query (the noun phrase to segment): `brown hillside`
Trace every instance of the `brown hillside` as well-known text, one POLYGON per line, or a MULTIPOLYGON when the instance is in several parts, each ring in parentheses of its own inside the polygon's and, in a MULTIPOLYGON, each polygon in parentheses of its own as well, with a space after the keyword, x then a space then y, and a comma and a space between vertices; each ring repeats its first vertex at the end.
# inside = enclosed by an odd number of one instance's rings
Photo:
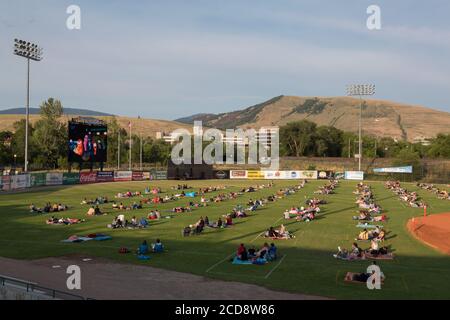
MULTIPOLYGON (((208 118, 203 120, 205 126, 218 127, 222 129, 238 127, 244 128, 283 125, 289 122, 306 119, 321 125, 327 125, 334 126, 342 130, 356 132, 358 128, 359 110, 360 99, 345 97, 309 97, 281 96, 258 105, 239 111, 216 115, 215 118, 208 114, 208 118)), ((365 100, 365 106, 363 110, 363 133, 372 135, 392 137, 398 139, 406 139, 410 141, 424 137, 430 138, 435 136, 439 133, 450 133, 450 113, 435 110, 419 106, 415 106, 380 100, 365 100)))
MULTIPOLYGON (((176 129, 183 128, 192 131, 192 126, 178 122, 172 121, 149 119, 141 119, 117 116, 116 118, 121 127, 128 130, 128 123, 132 121, 132 130, 134 134, 141 134, 145 137, 150 137, 155 138, 157 132, 162 132, 169 133, 176 129)), ((21 119, 25 119, 25 115, 0 115, 0 131, 14 131, 14 122, 18 121, 21 119)), ((32 124, 39 120, 39 115, 30 115, 30 120, 32 124)), ((67 121, 78 116, 65 115, 62 119, 62 121, 67 121)), ((96 118, 107 121, 112 117, 96 116, 96 118)))

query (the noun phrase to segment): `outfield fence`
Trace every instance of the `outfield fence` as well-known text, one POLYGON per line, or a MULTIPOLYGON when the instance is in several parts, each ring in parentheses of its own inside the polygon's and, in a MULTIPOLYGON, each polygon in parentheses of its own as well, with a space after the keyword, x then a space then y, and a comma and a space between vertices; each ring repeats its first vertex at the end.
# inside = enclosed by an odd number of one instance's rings
POLYGON ((0 190, 5 192, 10 191, 22 190, 30 188, 45 186, 73 185, 80 184, 91 184, 111 182, 141 181, 162 180, 167 180, 167 171, 157 170, 152 171, 98 171, 74 173, 50 172, 31 173, 14 175, 6 175, 0 176, 0 190))

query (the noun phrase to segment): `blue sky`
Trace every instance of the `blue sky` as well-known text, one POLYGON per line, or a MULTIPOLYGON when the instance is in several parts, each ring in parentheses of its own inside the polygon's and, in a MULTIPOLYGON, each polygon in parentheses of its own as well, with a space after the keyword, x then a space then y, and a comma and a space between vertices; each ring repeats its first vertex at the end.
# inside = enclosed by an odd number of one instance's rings
POLYGON ((25 99, 26 63, 12 54, 12 41, 16 37, 38 42, 44 49, 44 61, 32 64, 32 79, 31 104, 35 106, 48 97, 60 98, 66 107, 91 109, 123 115, 171 119, 202 112, 225 112, 243 108, 279 95, 320 96, 342 96, 348 83, 376 83, 377 90, 376 98, 421 105, 450 112, 450 2, 445 0, 420 1, 416 0, 373 1, 357 0, 336 1, 313 0, 309 1, 263 0, 120 1, 0 0, 0 109, 23 106, 25 99), (81 6, 82 30, 74 31, 66 29, 66 8, 72 4, 81 6), (380 5, 382 15, 382 30, 370 31, 366 28, 367 7, 372 4, 380 5))

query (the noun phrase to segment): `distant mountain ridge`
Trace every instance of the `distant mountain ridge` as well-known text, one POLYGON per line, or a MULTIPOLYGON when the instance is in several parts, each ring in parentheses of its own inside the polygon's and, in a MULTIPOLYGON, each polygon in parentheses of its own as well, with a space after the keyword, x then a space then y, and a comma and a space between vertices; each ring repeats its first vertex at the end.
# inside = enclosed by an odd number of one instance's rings
MULTIPOLYGON (((91 110, 74 108, 64 108, 64 112, 66 115, 83 116, 112 116, 112 114, 105 113, 91 110)), ((26 108, 11 108, 4 110, 0 110, 0 114, 3 115, 22 115, 26 114, 26 108)), ((40 108, 30 108, 30 114, 33 115, 38 115, 39 113, 40 108)))
MULTIPOLYGON (((241 110, 218 114, 200 114, 175 120, 182 123, 191 124, 195 121, 202 121, 204 126, 222 129, 247 128, 258 128, 266 126, 281 126, 291 122, 306 119, 320 125, 332 126, 345 131, 356 132, 358 128, 360 99, 347 97, 310 97, 288 96, 281 95, 259 104, 241 110)), ((369 99, 364 101, 363 112, 363 133, 381 137, 386 136, 401 140, 415 141, 433 137, 440 133, 450 133, 450 113, 419 106, 404 104, 390 101, 369 99)))

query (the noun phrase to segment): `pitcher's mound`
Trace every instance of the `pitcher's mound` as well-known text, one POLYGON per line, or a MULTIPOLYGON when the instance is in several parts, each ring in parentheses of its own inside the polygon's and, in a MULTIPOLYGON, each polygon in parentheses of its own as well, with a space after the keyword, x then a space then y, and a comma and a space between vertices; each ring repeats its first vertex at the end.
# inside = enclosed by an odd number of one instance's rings
POLYGON ((446 254, 450 255, 450 213, 444 213, 440 214, 435 214, 425 217, 417 217, 412 219, 408 221, 407 227, 410 232, 417 238, 421 241, 434 248, 446 254))

